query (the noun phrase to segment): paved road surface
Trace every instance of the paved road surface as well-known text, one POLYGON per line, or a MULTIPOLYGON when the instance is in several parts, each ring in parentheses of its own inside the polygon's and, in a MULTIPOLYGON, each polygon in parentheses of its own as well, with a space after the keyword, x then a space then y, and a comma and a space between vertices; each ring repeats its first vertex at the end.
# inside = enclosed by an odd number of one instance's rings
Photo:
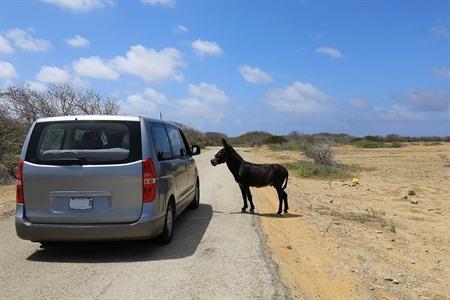
POLYGON ((241 203, 241 195, 238 187, 224 165, 213 168, 208 162, 215 151, 206 151, 196 159, 200 171, 202 204, 198 210, 187 210, 181 215, 176 224, 174 240, 167 246, 160 245, 155 241, 77 244, 65 244, 50 248, 41 249, 40 244, 19 240, 15 234, 13 217, 0 216, 0 299, 20 299, 25 297, 35 299, 144 299, 219 299, 278 298, 284 296, 285 292, 273 274, 274 270, 260 237, 258 225, 258 216, 237 213, 241 203))

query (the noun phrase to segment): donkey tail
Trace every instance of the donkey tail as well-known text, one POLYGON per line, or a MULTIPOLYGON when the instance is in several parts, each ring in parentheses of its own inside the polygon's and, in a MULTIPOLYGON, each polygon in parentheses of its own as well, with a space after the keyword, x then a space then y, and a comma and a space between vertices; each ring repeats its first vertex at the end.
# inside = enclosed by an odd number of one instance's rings
POLYGON ((285 181, 283 187, 282 186, 283 191, 287 186, 288 180, 289 175, 287 174, 289 174, 287 170, 288 169, 285 169, 286 175, 285 181))

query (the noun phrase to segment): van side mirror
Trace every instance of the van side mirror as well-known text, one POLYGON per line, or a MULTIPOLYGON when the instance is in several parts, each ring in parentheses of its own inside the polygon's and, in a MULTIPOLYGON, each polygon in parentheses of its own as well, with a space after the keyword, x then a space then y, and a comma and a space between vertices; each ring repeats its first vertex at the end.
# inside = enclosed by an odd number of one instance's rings
POLYGON ((200 154, 201 150, 200 152, 200 147, 196 145, 192 145, 191 148, 191 153, 192 155, 196 155, 200 154))

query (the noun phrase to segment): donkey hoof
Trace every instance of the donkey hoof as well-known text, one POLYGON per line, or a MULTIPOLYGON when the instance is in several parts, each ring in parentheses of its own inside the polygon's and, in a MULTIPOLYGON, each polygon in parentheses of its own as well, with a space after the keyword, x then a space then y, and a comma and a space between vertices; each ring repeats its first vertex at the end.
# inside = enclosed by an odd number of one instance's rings
POLYGON ((288 214, 288 210, 284 210, 284 214, 288 214))
POLYGON ((252 214, 256 213, 255 212, 254 209, 250 209, 249 213, 250 212, 252 214))
POLYGON ((246 208, 242 208, 241 211, 241 213, 246 213, 246 208))
POLYGON ((276 213, 279 215, 283 212, 281 210, 276 213))

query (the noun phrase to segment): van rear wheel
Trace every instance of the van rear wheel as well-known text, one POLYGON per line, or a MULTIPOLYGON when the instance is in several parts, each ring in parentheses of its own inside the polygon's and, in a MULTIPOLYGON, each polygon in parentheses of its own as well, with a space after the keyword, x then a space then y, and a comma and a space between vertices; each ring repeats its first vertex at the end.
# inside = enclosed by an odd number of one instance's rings
POLYGON ((161 240, 163 244, 168 244, 171 242, 173 234, 173 230, 175 218, 175 213, 173 201, 170 201, 167 207, 164 225, 163 232, 160 237, 161 240))
POLYGON ((195 189, 195 193, 193 201, 191 202, 189 207, 192 209, 197 209, 199 207, 200 203, 200 192, 199 181, 198 179, 196 185, 195 189))

